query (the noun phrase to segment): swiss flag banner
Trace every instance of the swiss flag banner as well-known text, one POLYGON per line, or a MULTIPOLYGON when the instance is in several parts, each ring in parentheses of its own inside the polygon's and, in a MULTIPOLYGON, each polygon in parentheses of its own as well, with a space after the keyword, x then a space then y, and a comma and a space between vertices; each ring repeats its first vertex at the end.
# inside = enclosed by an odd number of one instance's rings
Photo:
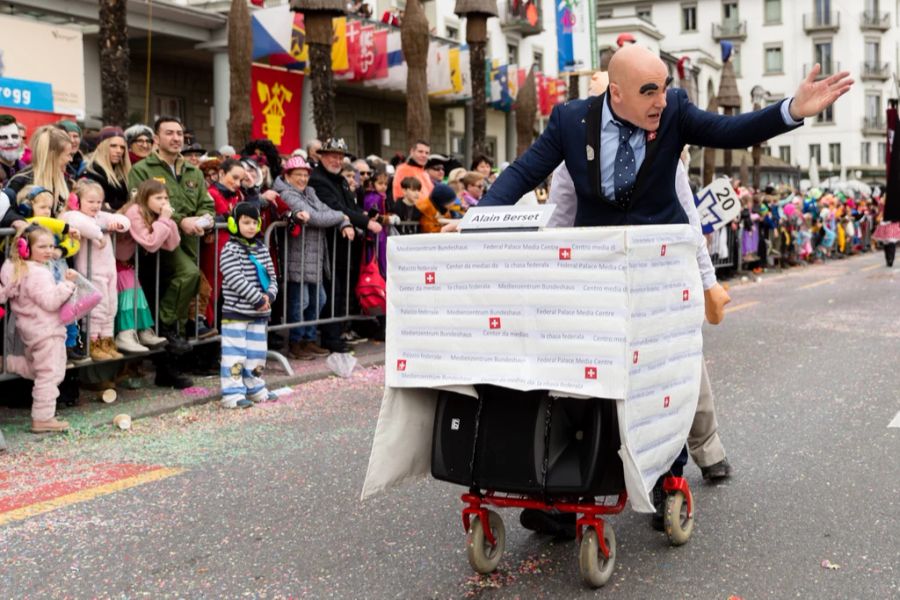
POLYGON ((348 19, 346 27, 346 37, 349 71, 348 75, 353 79, 357 78, 361 71, 359 63, 360 57, 360 38, 362 26, 360 22, 348 19))

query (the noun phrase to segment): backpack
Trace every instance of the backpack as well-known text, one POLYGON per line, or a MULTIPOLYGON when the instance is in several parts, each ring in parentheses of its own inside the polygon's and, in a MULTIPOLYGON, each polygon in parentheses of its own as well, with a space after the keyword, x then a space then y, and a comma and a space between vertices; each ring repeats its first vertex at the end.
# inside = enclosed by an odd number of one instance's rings
MULTIPOLYGON (((373 252, 370 260, 366 261, 367 249, 367 244, 363 244, 362 263, 356 289, 356 294, 363 314, 370 316, 381 316, 386 314, 386 283, 380 272, 377 260, 377 252, 373 252)), ((377 249, 377 237, 374 242, 377 249)))

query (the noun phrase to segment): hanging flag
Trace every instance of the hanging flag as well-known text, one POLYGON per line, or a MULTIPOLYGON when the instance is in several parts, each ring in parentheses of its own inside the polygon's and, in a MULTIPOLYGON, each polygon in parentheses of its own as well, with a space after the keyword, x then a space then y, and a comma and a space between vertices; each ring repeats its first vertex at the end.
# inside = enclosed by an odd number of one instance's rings
POLYGON ((251 96, 250 101, 253 120, 252 125, 252 135, 254 139, 267 138, 272 141, 282 154, 288 154, 300 146, 301 132, 301 105, 303 78, 302 74, 256 65, 251 66, 251 96))
POLYGON ((557 39, 558 69, 560 72, 573 69, 575 64, 573 33, 576 25, 576 19, 571 0, 558 0, 556 13, 557 39))
POLYGON ((535 76, 535 81, 538 103, 539 111, 542 116, 547 116, 550 114, 551 108, 549 101, 548 88, 548 83, 546 78, 543 74, 538 72, 535 76))
POLYGON ((353 80, 359 72, 360 46, 360 38, 362 25, 358 20, 348 19, 346 26, 346 43, 348 63, 348 69, 339 75, 335 74, 337 79, 346 80, 353 80))
POLYGON ((462 93, 463 87, 460 58, 461 53, 459 48, 451 48, 449 51, 449 59, 451 79, 452 93, 455 95, 462 93))
POLYGON ((253 12, 251 19, 252 50, 251 55, 253 61, 265 61, 270 55, 286 54, 290 52, 292 29, 292 16, 288 5, 276 7, 253 12))
POLYGON ((268 65, 283 67, 292 70, 305 70, 308 62, 308 48, 305 43, 305 26, 304 15, 301 13, 294 12, 293 23, 291 34, 290 49, 289 53, 273 54, 268 57, 268 65))
POLYGON ((427 65, 428 63, 427 76, 427 83, 429 95, 442 95, 452 92, 452 86, 449 53, 449 46, 432 41, 429 43, 427 65))
POLYGON ((471 98, 472 94, 472 78, 469 46, 465 45, 460 48, 460 68, 462 83, 461 97, 466 98, 471 98))
POLYGON ((501 65, 495 70, 492 82, 492 99, 494 99, 493 108, 507 112, 511 110, 512 106, 512 97, 510 96, 509 79, 509 65, 501 65))
POLYGON ((339 75, 345 73, 349 70, 349 61, 347 41, 347 27, 348 23, 346 17, 333 18, 333 23, 334 39, 332 47, 332 70, 335 75, 339 75))
MULTIPOLYGON (((365 25, 359 24, 358 34, 356 38, 357 51, 355 64, 351 55, 350 63, 354 65, 354 70, 353 81, 360 81, 372 78, 370 72, 375 62, 375 43, 374 39, 375 29, 375 25, 365 25)), ((352 32, 348 32, 348 41, 353 34, 352 32)), ((348 52, 350 47, 348 43, 348 52)))
POLYGON ((376 86, 397 91, 405 91, 408 68, 403 56, 401 48, 401 35, 398 30, 394 29, 388 32, 387 37, 387 59, 388 71, 386 79, 375 81, 376 86))
POLYGON ((554 103, 557 104, 566 102, 568 99, 568 82, 567 78, 559 78, 557 84, 557 96, 554 103))
POLYGON ((517 97, 519 88, 518 67, 516 64, 510 64, 507 68, 507 83, 508 91, 511 101, 517 97))

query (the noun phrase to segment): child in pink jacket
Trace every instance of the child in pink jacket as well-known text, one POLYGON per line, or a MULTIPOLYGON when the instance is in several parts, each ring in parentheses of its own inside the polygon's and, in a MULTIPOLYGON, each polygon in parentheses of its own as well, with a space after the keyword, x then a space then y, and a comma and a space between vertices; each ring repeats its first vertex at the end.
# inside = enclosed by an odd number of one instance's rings
MULTIPOLYGON (((75 184, 69 209, 59 217, 71 226, 78 229, 90 250, 84 248, 75 256, 75 269, 92 281, 104 298, 91 312, 89 317, 90 333, 90 355, 92 360, 97 361, 122 358, 113 339, 118 302, 116 264, 111 233, 127 231, 130 227, 130 221, 121 215, 101 211, 104 195, 103 188, 97 183, 83 178, 75 184)), ((141 350, 129 348, 132 352, 141 350)))
POLYGON ((144 346, 153 348, 166 344, 166 338, 156 336, 153 329, 154 321, 147 300, 135 274, 134 261, 137 243, 148 253, 155 253, 161 249, 172 251, 180 244, 180 235, 178 227, 172 217, 172 209, 169 203, 166 185, 154 179, 148 179, 139 186, 133 199, 120 209, 120 214, 130 221, 130 235, 121 232, 117 237, 116 254, 118 275, 119 309, 116 325, 119 332, 117 339, 128 338, 144 346))
POLYGON ((52 232, 37 225, 29 225, 17 239, 9 259, 0 269, 0 302, 8 301, 15 316, 17 333, 25 346, 24 356, 11 355, 8 359, 9 370, 34 381, 32 412, 32 431, 36 433, 66 431, 69 423, 55 419, 56 400, 59 395, 58 386, 64 379, 66 367, 66 330, 59 316, 60 309, 76 290, 73 281, 78 275, 73 269, 66 272, 64 281, 56 282, 48 264, 54 258, 55 240, 52 232))

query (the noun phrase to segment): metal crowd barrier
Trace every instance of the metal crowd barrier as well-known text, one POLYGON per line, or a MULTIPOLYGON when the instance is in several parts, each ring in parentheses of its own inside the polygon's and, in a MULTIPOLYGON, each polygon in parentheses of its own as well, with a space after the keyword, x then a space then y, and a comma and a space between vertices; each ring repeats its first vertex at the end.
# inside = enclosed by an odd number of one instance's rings
MULTIPOLYGON (((319 292, 323 286, 329 286, 330 290, 324 306, 330 306, 330 314, 320 314, 318 319, 303 320, 302 310, 299 321, 289 322, 288 315, 289 232, 285 221, 278 221, 271 224, 264 233, 264 243, 271 249, 274 234, 279 253, 279 295, 283 300, 279 323, 270 323, 267 332, 279 331, 300 327, 359 320, 371 320, 372 317, 351 313, 351 294, 355 294, 355 283, 351 279, 352 243, 347 239, 346 274, 344 282, 345 294, 341 299, 334 298, 336 287, 335 277, 338 253, 339 235, 337 228, 330 228, 332 250, 329 256, 332 276, 329 282, 320 271, 316 277, 316 295, 308 300, 318 304, 319 292), (337 316, 341 311, 346 316, 337 316), (342 305, 343 311, 336 310, 342 305)), ((153 294, 152 308, 155 334, 159 332, 160 284, 160 253, 156 252, 153 263, 156 273, 156 287, 152 290, 143 290, 148 299, 153 294)), ((8 371, 7 357, 10 349, 5 339, 10 311, 8 303, 3 306, 7 310, 2 320, 3 331, 0 337, 3 347, 2 362, 0 366, 0 382, 20 377, 8 371)), ((140 255, 145 252, 138 243, 132 261, 135 282, 133 307, 135 324, 138 310, 137 296, 140 283, 140 255)), ((90 361, 70 367, 75 369, 95 365, 142 358, 165 351, 161 349, 126 355, 121 359, 90 361)), ((3 227, 0 231, 0 242, 4 247, 4 260, 8 259, 12 244, 8 242, 16 233, 15 229, 3 227)), ((301 280, 305 278, 306 255, 304 243, 307 229, 304 225, 299 236, 292 242, 300 244, 301 280)), ((85 340, 84 347, 90 357, 90 319, 87 315, 79 323, 80 331, 85 340)), ((195 327, 194 336, 188 337, 181 333, 191 345, 219 342, 221 336, 217 335, 203 339, 199 338, 199 328, 195 327)), ((82 238, 80 252, 88 252, 86 278, 90 280, 93 246, 90 240, 82 238)), ((288 374, 292 375, 293 371, 287 358, 277 350, 269 350, 268 356, 277 361, 288 374)), ((218 238, 227 227, 225 223, 216 223, 214 227, 212 247, 218 261, 218 238)), ((210 283, 214 291, 211 296, 221 302, 221 293, 217 292, 220 278, 217 262, 210 283)), ((201 293, 199 287, 194 299, 194 320, 205 315, 200 309, 201 293)), ((203 277, 202 260, 204 240, 199 238, 196 266, 203 277)), ((219 330, 219 310, 211 310, 212 322, 208 325, 219 330)), ((412 232, 419 223, 408 223, 409 227, 398 232, 412 232)), ((327 253, 328 243, 323 240, 321 250, 327 253)), ((356 229, 357 236, 366 234, 356 229)), ((111 235, 112 243, 115 244, 116 236, 111 235)))

